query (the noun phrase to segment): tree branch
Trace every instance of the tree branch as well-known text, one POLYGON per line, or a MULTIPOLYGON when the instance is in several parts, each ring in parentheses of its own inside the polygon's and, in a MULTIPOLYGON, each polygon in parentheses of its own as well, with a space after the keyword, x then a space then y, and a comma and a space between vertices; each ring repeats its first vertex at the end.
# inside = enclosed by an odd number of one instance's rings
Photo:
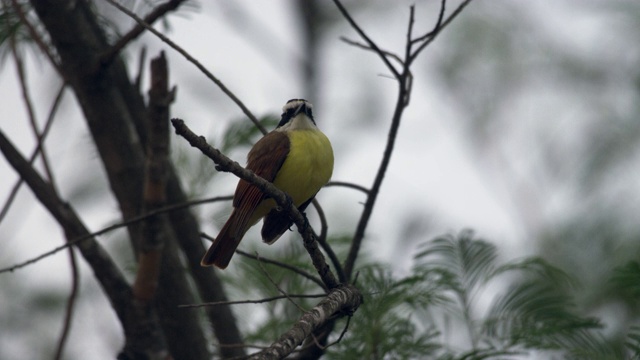
POLYGON ((258 304, 278 300, 290 298, 301 298, 305 299, 312 298, 318 298, 325 297, 327 294, 288 294, 276 296, 255 300, 226 301, 213 302, 194 304, 180 305, 179 307, 183 308, 202 307, 212 306, 229 305, 254 304, 258 304))
POLYGON ((217 85, 223 93, 232 100, 263 134, 267 134, 267 131, 253 114, 235 94, 230 90, 216 77, 210 72, 198 61, 183 49, 161 33, 156 30, 136 15, 113 0, 105 0, 136 21, 140 25, 155 35, 179 53, 198 68, 203 74, 217 85))
MULTIPOLYGON (((62 96, 67 85, 63 83, 58 91, 44 126, 38 137, 36 147, 29 159, 29 164, 32 164, 40 153, 45 139, 48 134, 56 114, 58 107, 61 102, 62 96)), ((19 178, 14 185, 0 212, 0 223, 2 222, 8 212, 19 189, 23 182, 23 178, 19 178)))
MULTIPOLYGON (((98 243, 91 236, 76 244, 82 255, 91 267, 95 276, 109 300, 120 320, 125 332, 128 333, 136 327, 145 326, 144 337, 140 339, 140 343, 127 344, 133 348, 149 350, 155 352, 162 352, 162 347, 155 346, 160 342, 157 331, 152 330, 158 328, 154 318, 148 314, 137 312, 131 301, 132 293, 131 288, 110 257, 98 243)), ((74 237, 89 234, 88 230, 70 206, 59 198, 57 194, 47 182, 28 163, 0 130, 0 150, 11 165, 20 175, 31 189, 36 197, 58 222, 63 229, 68 240, 74 237)))
MULTIPOLYGON (((146 27, 139 23, 135 26, 124 35, 106 52, 101 57, 100 62, 101 66, 106 66, 111 63, 116 56, 122 51, 122 49, 139 36, 146 30, 146 27)), ((167 2, 158 6, 142 19, 143 22, 150 25, 160 18, 164 16, 169 12, 175 10, 187 0, 168 0, 167 2)))
MULTIPOLYGON (((404 57, 401 61, 402 65, 402 71, 396 78, 398 82, 398 94, 387 137, 387 143, 375 178, 367 197, 362 215, 356 229, 350 250, 344 265, 344 269, 347 279, 351 279, 354 267, 372 212, 392 155, 404 109, 408 106, 412 88, 412 76, 410 67, 417 56, 440 32, 444 26, 448 25, 468 4, 472 0, 466 0, 442 23, 446 1, 442 1, 437 23, 433 31, 420 38, 419 42, 414 41, 412 35, 414 20, 414 6, 410 7, 410 15, 407 32, 404 57), (420 43, 417 50, 413 51, 413 45, 420 43)), ((380 50, 365 34, 360 34, 380 57, 386 59, 384 51, 380 50)), ((352 23, 345 10, 339 5, 347 20, 352 23)), ((363 32, 352 24, 359 33, 363 32)), ((334 0, 338 5, 340 1, 334 0)))
POLYGON ((321 302, 308 312, 304 313, 300 319, 284 334, 268 348, 249 358, 257 360, 276 359, 281 359, 287 356, 311 334, 337 316, 343 316, 353 314, 362 302, 362 295, 358 289, 352 285, 347 284, 333 289, 321 302))
MULTIPOLYGON (((175 96, 168 88, 168 71, 166 59, 162 51, 159 56, 151 61, 151 87, 149 91, 149 100, 147 125, 148 131, 147 154, 145 166, 145 176, 143 193, 144 211, 151 211, 162 207, 166 202, 166 187, 169 146, 169 129, 168 125, 169 111, 169 105, 175 96)), ((138 257, 138 270, 133 287, 134 298, 147 305, 153 299, 158 284, 162 255, 162 251, 169 229, 165 224, 167 219, 162 215, 158 214, 147 217, 143 222, 140 249, 138 257)))
POLYGON ((340 12, 347 21, 351 26, 360 36, 373 50, 377 54, 378 54, 383 62, 386 66, 392 73, 397 80, 400 76, 400 74, 396 68, 390 62, 387 57, 387 53, 379 48, 376 43, 371 40, 368 36, 360 27, 350 15, 344 7, 339 0, 334 0, 334 3, 340 12))
POLYGON ((79 283, 78 279, 79 275, 77 264, 76 255, 71 247, 68 251, 71 270, 71 289, 65 310, 65 314, 62 328, 54 356, 54 360, 58 360, 63 358, 63 353, 68 337, 70 330, 78 293, 79 283))
POLYGON ((53 249, 35 257, 8 267, 0 268, 0 274, 4 272, 11 272, 37 262, 47 257, 52 255, 88 238, 95 237, 120 228, 125 227, 144 220, 149 217, 160 214, 180 211, 191 206, 199 205, 219 201, 228 201, 232 200, 232 196, 221 196, 192 201, 188 201, 181 203, 177 203, 154 210, 122 222, 109 226, 97 231, 70 239, 66 244, 53 248, 53 249))
POLYGON ((322 280, 300 268, 278 261, 260 256, 248 253, 241 250, 236 250, 236 253, 251 259, 274 265, 291 271, 297 274, 310 280, 318 285, 326 291, 328 290, 322 280))

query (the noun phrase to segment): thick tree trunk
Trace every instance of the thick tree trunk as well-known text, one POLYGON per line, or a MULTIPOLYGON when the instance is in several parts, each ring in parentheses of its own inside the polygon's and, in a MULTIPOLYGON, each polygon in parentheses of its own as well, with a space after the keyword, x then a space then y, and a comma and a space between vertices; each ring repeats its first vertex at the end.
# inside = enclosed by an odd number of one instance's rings
MULTIPOLYGON (((82 1, 31 0, 33 7, 50 36, 52 44, 58 53, 62 74, 72 87, 82 109, 107 175, 111 189, 118 202, 124 221, 140 215, 142 208, 142 200, 144 172, 144 142, 146 138, 143 126, 146 110, 141 96, 128 78, 125 65, 118 56, 106 64, 102 62, 103 55, 109 51, 110 47, 96 17, 92 11, 90 3, 82 1)), ((190 287, 189 270, 181 261, 180 247, 185 249, 189 264, 198 262, 193 260, 205 251, 199 240, 197 224, 190 213, 186 210, 170 214, 168 224, 176 235, 168 238, 163 252, 155 306, 169 350, 175 359, 209 359, 211 355, 196 309, 178 309, 177 305, 197 302, 198 298, 190 287)), ((211 319, 220 343, 242 343, 241 338, 229 307, 216 308, 217 315, 211 319)), ((225 300, 221 284, 210 269, 203 270, 192 267, 194 278, 201 294, 209 301, 225 300)), ((167 203, 186 200, 173 168, 169 167, 167 203)), ((128 227, 132 243, 137 252, 141 234, 139 223, 128 227)), ((245 354, 242 349, 223 349, 224 357, 245 354)))

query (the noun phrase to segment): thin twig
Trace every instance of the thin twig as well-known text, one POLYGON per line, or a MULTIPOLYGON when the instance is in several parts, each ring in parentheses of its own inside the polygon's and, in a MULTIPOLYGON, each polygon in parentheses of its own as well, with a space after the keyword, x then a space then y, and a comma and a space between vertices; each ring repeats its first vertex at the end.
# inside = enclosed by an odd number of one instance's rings
POLYGON ((256 252, 257 261, 258 259, 258 264, 260 267, 263 273, 272 284, 283 296, 287 298, 287 300, 300 310, 301 312, 305 312, 306 310, 299 304, 292 299, 287 292, 282 289, 275 281, 271 276, 264 266, 262 262, 262 260, 258 254, 256 252))
POLYGON ((237 249, 236 252, 241 255, 254 260, 259 260, 265 263, 268 263, 291 271, 306 278, 319 285, 323 290, 328 291, 325 284, 320 279, 308 272, 298 267, 275 260, 267 258, 261 256, 259 257, 253 254, 248 253, 237 249))
MULTIPOLYGON (((399 127, 404 110, 408 106, 412 88, 412 78, 410 66, 417 56, 428 44, 432 42, 436 35, 460 13, 468 4, 472 0, 467 0, 458 7, 445 21, 440 24, 445 4, 443 1, 439 17, 438 23, 432 35, 427 39, 414 51, 412 51, 413 40, 412 35, 415 9, 411 5, 405 48, 405 57, 402 62, 403 66, 402 72, 398 75, 397 80, 399 84, 398 91, 398 95, 387 138, 387 143, 373 184, 368 194, 364 209, 354 235, 349 253, 345 262, 344 269, 348 280, 352 278, 351 277, 354 267, 365 233, 369 221, 383 180, 387 170, 396 140, 399 127)), ((370 46, 380 56, 387 59, 377 46, 370 46)), ((350 17, 345 16, 351 24, 350 17)), ((368 43, 373 41, 367 37, 368 43)), ((338 0, 333 1, 339 4, 338 0)), ((341 8, 342 13, 346 12, 341 8)), ((359 28, 355 29, 360 32, 359 28)))
POLYGON ((256 358, 263 359, 280 359, 284 358, 288 355, 310 335, 321 328, 337 316, 353 314, 362 303, 362 295, 359 290, 352 285, 348 284, 344 284, 336 288, 332 289, 328 295, 310 311, 303 314, 293 327, 292 327, 267 349, 260 354, 256 354, 256 358))
MULTIPOLYGON (((268 263, 291 271, 306 278, 319 285, 323 290, 328 291, 325 284, 321 280, 310 273, 298 267, 275 260, 261 256, 259 257, 256 255, 242 251, 243 250, 236 249, 235 252, 240 255, 255 260, 259 260, 265 263, 268 263)), ((216 239, 204 233, 200 233, 201 237, 213 242, 216 239)))
POLYGON ((75 311, 75 306, 77 298, 79 285, 79 273, 77 263, 76 256, 72 248, 69 248, 68 251, 71 270, 71 289, 65 311, 63 326, 54 357, 57 360, 62 358, 64 347, 68 338, 72 322, 73 315, 75 311))
POLYGON ((227 201, 232 199, 232 196, 223 196, 185 202, 164 207, 132 218, 126 221, 109 226, 97 231, 73 238, 68 240, 66 244, 59 246, 37 256, 20 263, 15 264, 9 267, 0 268, 0 274, 6 272, 11 272, 37 262, 69 247, 83 241, 103 234, 114 230, 123 227, 142 221, 148 217, 168 212, 180 210, 191 206, 218 201, 227 201))
POLYGON ((329 183, 324 186, 327 187, 334 186, 338 186, 345 187, 355 189, 360 191, 367 195, 371 192, 371 191, 363 186, 347 182, 335 181, 330 181, 329 183))
MULTIPOLYGON (((387 143, 375 178, 367 197, 363 211, 359 221, 352 241, 350 250, 344 264, 345 277, 350 280, 354 267, 365 233, 369 221, 387 169, 391 158, 403 112, 407 105, 407 91, 409 90, 406 85, 409 76, 408 65, 405 60, 402 73, 397 75, 397 80, 399 83, 397 99, 387 138, 387 143)), ((376 46, 372 47, 377 53, 381 50, 376 46)))
MULTIPOLYGON (((33 164, 37 156, 40 152, 44 140, 48 134, 54 119, 66 87, 66 83, 63 83, 60 88, 53 103, 44 127, 38 138, 36 147, 29 159, 29 164, 33 164)), ((14 185, 10 192, 8 197, 0 211, 0 223, 2 223, 16 196, 20 188, 24 181, 22 178, 19 178, 14 185)))
MULTIPOLYGON (((28 83, 24 69, 24 65, 23 60, 18 51, 17 48, 15 37, 11 37, 10 44, 13 58, 15 63, 22 95, 27 111, 29 123, 36 139, 36 142, 39 142, 41 138, 33 105, 29 91, 28 83)), ((38 147, 40 148, 41 160, 46 174, 47 180, 53 185, 54 191, 56 188, 53 175, 45 148, 43 144, 38 143, 38 147)))
POLYGON ((440 11, 437 22, 433 29, 422 36, 417 38, 412 39, 411 42, 413 44, 423 41, 427 40, 427 39, 432 37, 440 31, 441 27, 444 17, 446 6, 446 0, 441 0, 441 4, 440 11))
POLYGON ((177 307, 184 308, 195 308, 211 306, 233 305, 250 304, 257 304, 269 302, 277 300, 286 299, 287 297, 294 298, 320 298, 326 296, 326 294, 294 294, 280 295, 261 299, 255 300, 224 301, 202 303, 200 304, 192 304, 180 305, 177 307))
MULTIPOLYGON (((470 4, 472 0, 466 0, 460 4, 453 13, 449 15, 445 21, 440 23, 440 16, 437 25, 436 23, 436 28, 429 33, 425 35, 425 41, 413 52, 411 56, 408 60, 410 64, 416 59, 420 52, 426 48, 429 44, 433 42, 437 36, 446 27, 470 4)), ((443 13, 445 4, 443 4, 447 1, 443 1, 441 12, 441 14, 443 13)))
MULTIPOLYGON (((342 36, 338 38, 344 42, 350 45, 364 50, 371 51, 376 51, 370 46, 350 39, 343 36, 342 36)), ((403 62, 401 58, 397 55, 388 51, 383 51, 381 50, 385 55, 395 60, 396 60, 401 66, 403 62)))
POLYGON ((366 43, 372 48, 374 52, 380 56, 383 62, 387 67, 393 74, 396 79, 400 78, 400 74, 395 67, 391 64, 383 51, 379 48, 375 42, 373 42, 353 19, 344 7, 339 0, 333 0, 336 5, 343 16, 366 43))
POLYGON ((146 29, 155 35, 179 53, 198 68, 203 74, 217 85, 223 93, 231 99, 254 124, 264 135, 267 131, 258 120, 237 96, 230 90, 216 77, 210 72, 197 60, 167 37, 149 25, 136 15, 124 7, 113 0, 105 0, 109 3, 133 19, 146 29))
MULTIPOLYGON (((108 66, 122 50, 126 46, 132 41, 142 34, 146 28, 146 27, 139 23, 135 26, 124 35, 106 52, 102 56, 100 60, 101 66, 108 66)), ((185 0, 169 0, 153 9, 149 14, 144 17, 143 22, 150 25, 160 18, 164 16, 168 13, 177 9, 185 0)))
POLYGON ((313 199, 312 203, 317 212, 320 219, 321 225, 321 231, 319 236, 317 236, 318 242, 327 255, 331 261, 338 276, 338 278, 341 283, 346 282, 346 278, 344 276, 344 272, 341 264, 335 253, 327 241, 328 228, 328 224, 326 216, 324 212, 317 199, 313 199))

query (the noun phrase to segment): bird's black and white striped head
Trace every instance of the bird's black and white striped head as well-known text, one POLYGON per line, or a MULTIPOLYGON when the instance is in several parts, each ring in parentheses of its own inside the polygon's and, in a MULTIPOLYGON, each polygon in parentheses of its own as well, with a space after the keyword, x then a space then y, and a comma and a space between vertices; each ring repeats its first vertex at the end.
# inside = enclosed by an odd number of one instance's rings
POLYGON ((282 131, 305 129, 315 129, 316 127, 315 121, 313 117, 313 105, 305 99, 291 99, 283 106, 281 119, 276 129, 282 131))

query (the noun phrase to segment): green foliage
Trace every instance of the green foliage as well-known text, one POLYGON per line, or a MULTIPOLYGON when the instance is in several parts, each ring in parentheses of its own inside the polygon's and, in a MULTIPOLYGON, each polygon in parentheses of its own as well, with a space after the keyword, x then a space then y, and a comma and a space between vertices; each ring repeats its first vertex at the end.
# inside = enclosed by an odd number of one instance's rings
POLYGON ((630 351, 634 359, 640 359, 640 326, 634 326, 629 330, 628 338, 625 344, 630 351))
POLYGON ((439 285, 437 281, 431 283, 414 276, 396 280, 390 270, 379 264, 371 264, 359 269, 358 286, 371 292, 364 294, 364 302, 351 320, 347 337, 337 344, 329 349, 328 358, 343 359, 381 359, 385 358, 400 359, 416 358, 426 354, 434 353, 440 346, 437 341, 439 333, 433 325, 422 327, 413 320, 412 313, 417 310, 442 301, 433 289, 439 285))
MULTIPOLYGON (((597 319, 581 314, 571 294, 580 285, 570 275, 538 258, 531 258, 499 265, 496 247, 475 237, 471 231, 464 231, 457 236, 448 235, 420 245, 410 277, 395 278, 390 270, 378 264, 371 264, 360 269, 359 287, 371 291, 352 320, 347 337, 329 350, 332 358, 403 359, 418 358, 459 359, 502 359, 525 355, 530 351, 547 352, 569 359, 617 359, 626 357, 624 349, 604 337, 600 331, 601 324, 597 319), (453 345, 446 335, 447 327, 452 327, 452 338, 468 338, 468 349, 453 345), (478 304, 479 300, 494 297, 488 312, 480 312, 478 304), (509 283, 496 295, 488 293, 487 288, 494 283, 509 283)), ((637 352, 640 347, 640 332, 636 327, 627 340, 628 349, 637 352)))
MULTIPOLYGON (((500 264, 495 246, 474 236, 472 231, 463 231, 458 236, 446 235, 420 245, 410 274, 398 278, 388 266, 371 261, 358 268, 357 286, 364 292, 364 302, 350 320, 344 338, 338 335, 346 325, 346 320, 339 320, 330 341, 338 341, 327 349, 327 359, 402 359, 431 358, 444 360, 481 359, 513 359, 528 355, 530 351, 570 359, 619 359, 640 351, 640 327, 633 327, 624 344, 604 337, 599 320, 581 313, 572 295, 580 286, 573 277, 539 258, 532 258, 500 264), (481 310, 478 304, 490 299, 488 310, 481 310)), ((248 281, 234 284, 237 298, 269 297, 280 294, 274 283, 282 290, 292 294, 307 294, 320 292, 316 284, 279 267, 250 260, 236 262, 238 274, 232 274, 233 278, 240 276, 248 281)), ((287 299, 265 304, 265 318, 254 323, 246 341, 255 344, 269 343, 274 333, 285 331, 301 314, 301 310, 287 299)), ((310 271, 307 256, 300 245, 290 247, 282 261, 310 271)), ((619 281, 638 275, 635 263, 629 266, 619 281)), ((320 300, 314 299, 294 300, 308 310, 320 300)))
POLYGON ((625 296, 627 300, 637 306, 639 299, 640 301, 640 262, 636 261, 629 261, 628 263, 615 269, 612 279, 612 284, 614 288, 618 290, 621 294, 625 296))

